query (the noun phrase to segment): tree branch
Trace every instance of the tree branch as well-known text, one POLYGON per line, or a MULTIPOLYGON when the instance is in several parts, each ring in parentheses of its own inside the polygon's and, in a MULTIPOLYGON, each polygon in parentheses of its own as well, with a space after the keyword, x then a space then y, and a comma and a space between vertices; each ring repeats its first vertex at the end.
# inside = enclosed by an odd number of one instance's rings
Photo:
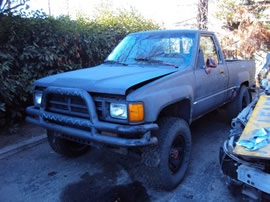
POLYGON ((6 0, 6 2, 3 8, 1 9, 3 9, 5 10, 1 10, 2 13, 10 12, 12 10, 16 9, 21 6, 25 5, 25 3, 29 0, 20 0, 20 3, 12 7, 5 9, 4 8, 5 8, 9 0, 6 0))
POLYGON ((3 8, 4 9, 8 3, 9 0, 6 0, 2 8, 2 5, 4 1, 5 0, 1 0, 1 5, 0 3, 1 8, 1 12, 3 8))

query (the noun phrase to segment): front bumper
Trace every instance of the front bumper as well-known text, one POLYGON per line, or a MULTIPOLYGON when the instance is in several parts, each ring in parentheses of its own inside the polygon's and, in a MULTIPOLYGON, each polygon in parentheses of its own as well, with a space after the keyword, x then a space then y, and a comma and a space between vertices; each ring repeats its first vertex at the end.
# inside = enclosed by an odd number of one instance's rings
POLYGON ((26 108, 26 113, 31 116, 26 116, 26 121, 31 123, 45 128, 49 130, 53 130, 59 132, 59 135, 65 138, 76 141, 81 140, 89 144, 91 142, 98 142, 111 145, 127 147, 132 147, 145 146, 150 145, 157 144, 158 141, 156 137, 151 137, 151 131, 158 129, 158 125, 153 123, 140 125, 125 125, 103 122, 98 120, 96 112, 95 105, 90 95, 85 91, 80 89, 66 88, 49 87, 44 91, 42 104, 40 108, 32 106, 26 108), (47 96, 52 93, 55 93, 64 95, 77 96, 82 98, 85 102, 89 112, 89 119, 68 116, 66 115, 46 111, 47 96), (117 137, 101 134, 101 131, 110 132, 117 134, 125 134, 127 138, 117 137), (130 137, 133 134, 141 134, 141 138, 134 139, 130 137), (32 118, 34 116, 39 117, 39 119, 32 118))

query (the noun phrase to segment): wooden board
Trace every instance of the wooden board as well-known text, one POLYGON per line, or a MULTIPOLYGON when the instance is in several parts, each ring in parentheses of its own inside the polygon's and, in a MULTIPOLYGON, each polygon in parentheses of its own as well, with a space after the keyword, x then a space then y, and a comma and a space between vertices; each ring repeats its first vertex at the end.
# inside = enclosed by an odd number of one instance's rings
MULTIPOLYGON (((270 127, 270 96, 260 96, 260 97, 252 114, 242 134, 241 135, 239 140, 243 140, 244 139, 246 140, 250 139, 256 130, 267 127, 270 127)), ((248 151, 242 146, 237 145, 233 151, 234 154, 248 157, 257 158, 270 159, 270 144, 268 144, 268 145, 262 148, 257 151, 248 151)))

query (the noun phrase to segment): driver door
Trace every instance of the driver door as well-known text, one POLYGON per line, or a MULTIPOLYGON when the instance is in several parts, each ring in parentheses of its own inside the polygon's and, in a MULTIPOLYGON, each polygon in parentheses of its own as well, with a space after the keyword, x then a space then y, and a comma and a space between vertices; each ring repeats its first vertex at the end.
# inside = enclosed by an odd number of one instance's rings
POLYGON ((225 98, 225 94, 224 92, 228 74, 225 63, 224 65, 221 58, 219 54, 215 41, 214 35, 200 35, 200 47, 198 55, 199 57, 198 61, 202 60, 198 63, 195 72, 196 83, 195 85, 196 87, 194 91, 195 95, 194 96, 194 106, 193 117, 195 118, 200 116, 207 112, 212 110, 223 104, 225 98), (217 61, 215 65, 208 65, 209 59, 217 61))

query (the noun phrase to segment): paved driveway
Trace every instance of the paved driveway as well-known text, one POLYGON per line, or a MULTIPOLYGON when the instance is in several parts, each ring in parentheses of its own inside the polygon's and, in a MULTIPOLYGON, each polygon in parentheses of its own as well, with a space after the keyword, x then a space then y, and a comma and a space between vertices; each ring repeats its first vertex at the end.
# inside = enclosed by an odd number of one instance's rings
POLYGON ((230 201, 239 201, 239 196, 232 196, 223 183, 219 169, 218 157, 219 147, 227 137, 230 127, 228 123, 224 122, 224 118, 222 113, 216 111, 193 123, 191 127, 193 142, 193 147, 191 164, 184 180, 176 189, 170 192, 164 192, 156 191, 130 177, 127 170, 120 164, 115 162, 119 156, 111 153, 110 151, 101 151, 94 149, 85 155, 75 159, 70 159, 62 157, 51 150, 47 143, 40 144, 40 145, 4 159, 0 160, 0 201, 34 201, 97 201, 101 202, 146 201, 230 201))

